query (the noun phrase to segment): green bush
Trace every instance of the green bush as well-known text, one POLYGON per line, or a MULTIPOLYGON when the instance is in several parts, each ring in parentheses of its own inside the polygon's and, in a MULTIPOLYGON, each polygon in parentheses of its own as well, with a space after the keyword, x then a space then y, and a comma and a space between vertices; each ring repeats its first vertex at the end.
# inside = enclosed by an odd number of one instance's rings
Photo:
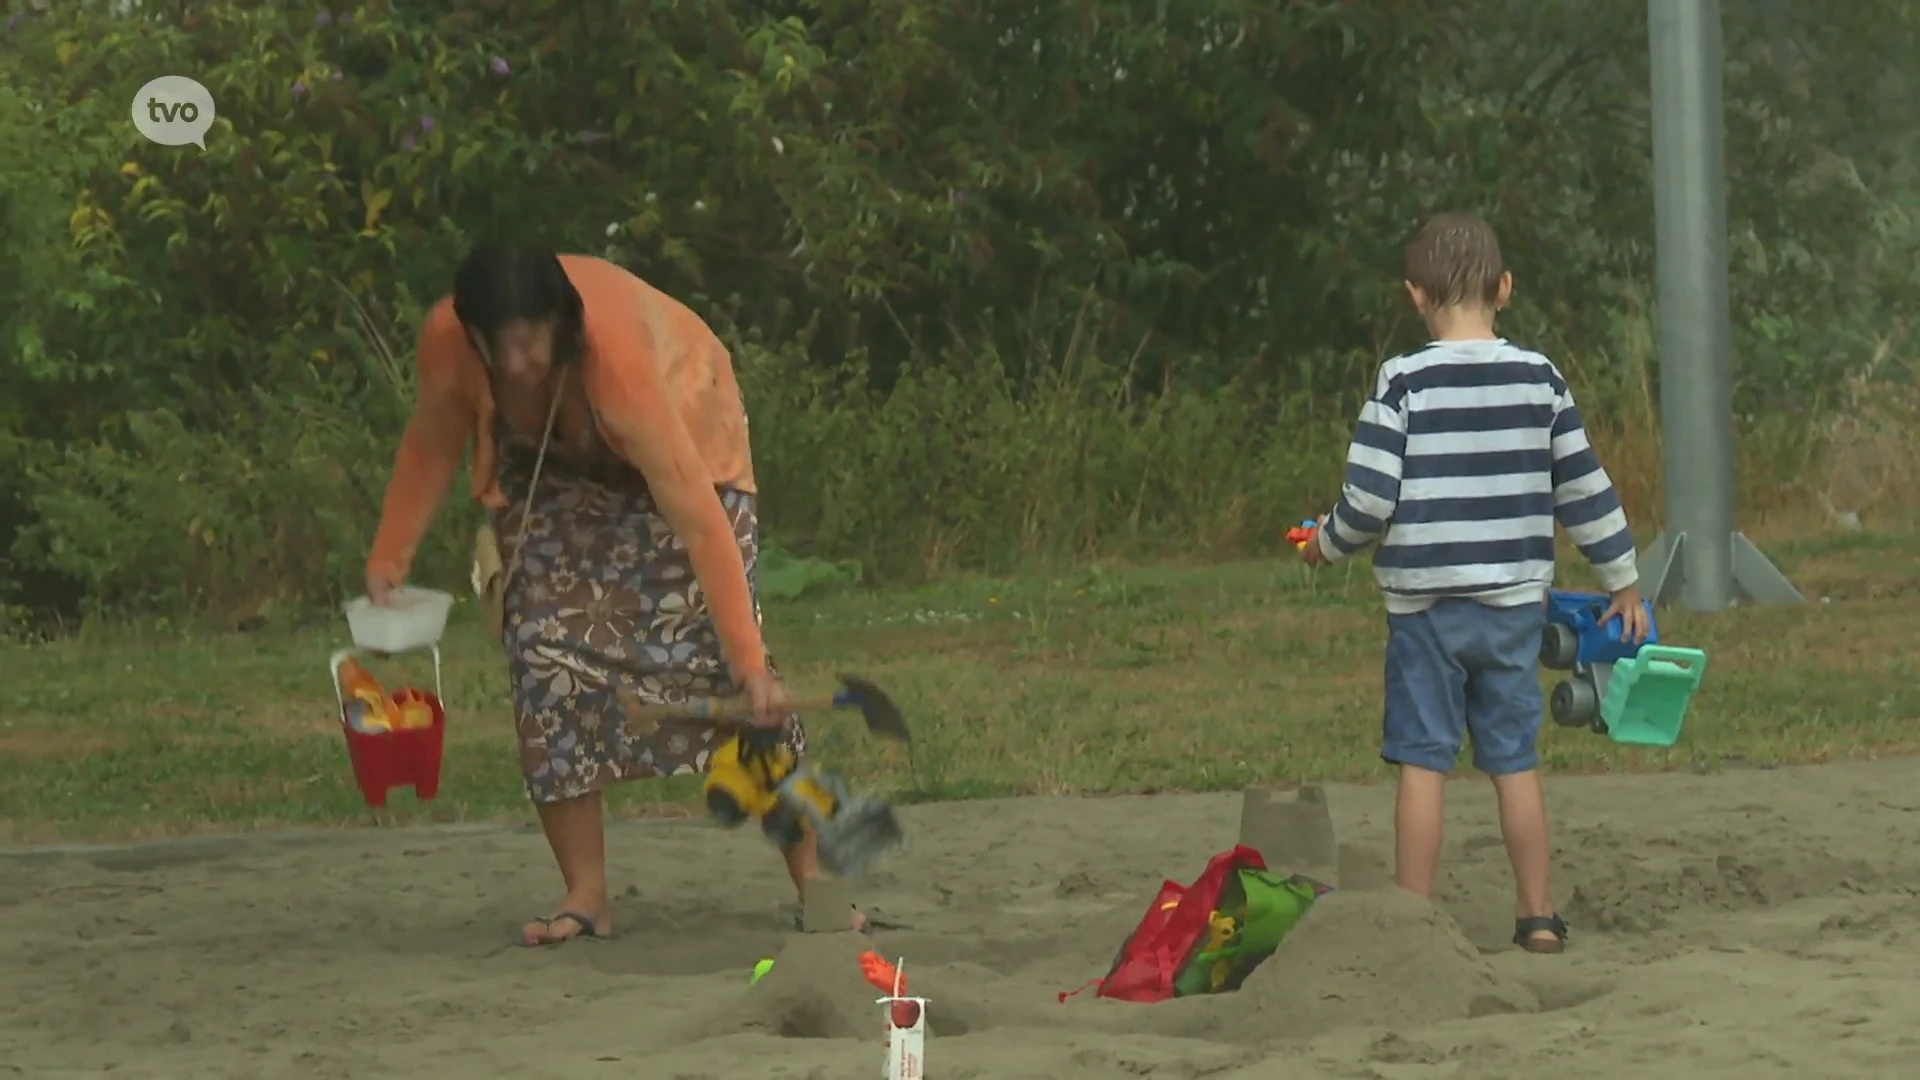
MULTIPOLYGON (((769 532, 794 557, 858 563, 867 582, 1114 555, 1206 556, 1261 551, 1331 495, 1353 407, 1381 353, 1414 337, 1394 276, 1398 244, 1427 212, 1465 207, 1493 219, 1522 285, 1510 332, 1558 355, 1579 375, 1596 428, 1613 433, 1624 475, 1649 476, 1651 213, 1644 3, 1494 4, 1099 0, 1024 8, 941 1, 368 0, 336 6, 229 2, 161 14, 114 14, 115 5, 64 5, 14 26, 0 94, 0 549, 7 551, 2 601, 65 612, 147 606, 235 613, 327 601, 354 587, 407 401, 412 329, 473 237, 523 237, 614 258, 697 307, 733 342, 751 410, 769 532), (210 86, 220 111, 206 151, 144 144, 127 119, 133 89, 160 73, 188 73, 210 86)), ((1797 4, 1728 8, 1728 136, 1738 404, 1744 430, 1774 439, 1755 461, 1777 470, 1814 459, 1819 415, 1883 347, 1920 284, 1910 58, 1919 20, 1910 1, 1867 0, 1830 9, 1797 4)), ((421 576, 461 581, 472 505, 455 498, 421 559, 421 576)))

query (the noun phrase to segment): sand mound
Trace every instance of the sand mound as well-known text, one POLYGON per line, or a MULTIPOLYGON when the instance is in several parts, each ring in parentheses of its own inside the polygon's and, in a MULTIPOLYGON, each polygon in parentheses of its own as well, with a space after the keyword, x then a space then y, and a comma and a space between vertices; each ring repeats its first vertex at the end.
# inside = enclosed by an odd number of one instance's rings
POLYGON ((882 1015, 874 1000, 879 996, 861 974, 859 957, 870 945, 860 934, 849 932, 836 934, 793 934, 775 957, 774 970, 743 992, 742 998, 701 1018, 697 1026, 701 1037, 751 1033, 787 1038, 880 1040, 882 1015))
POLYGON ((1540 1006, 1529 991, 1499 978, 1450 917, 1430 903, 1396 888, 1373 891, 1337 892, 1322 898, 1241 991, 1284 1037, 1309 1035, 1330 1027, 1360 1024, 1409 1026, 1504 1013, 1535 1012, 1540 1006))
POLYGON ((1252 1044, 1311 1037, 1339 1027, 1409 1027, 1494 1014, 1539 1011, 1539 1003, 1528 989, 1499 978, 1451 919, 1430 903, 1398 889, 1335 892, 1320 899, 1282 944, 1237 993, 1175 1000, 1147 1007, 1140 1015, 1144 1025, 1163 1035, 1252 1044))

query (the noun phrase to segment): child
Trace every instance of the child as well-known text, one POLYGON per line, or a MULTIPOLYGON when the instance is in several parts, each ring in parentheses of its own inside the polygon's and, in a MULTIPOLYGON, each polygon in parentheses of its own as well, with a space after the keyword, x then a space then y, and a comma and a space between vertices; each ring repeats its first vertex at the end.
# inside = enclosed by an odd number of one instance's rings
POLYGON ((1500 827, 1516 880, 1515 944, 1531 952, 1559 953, 1568 931, 1550 902, 1548 826, 1535 747, 1544 706, 1535 669, 1545 624, 1544 598, 1554 574, 1556 518, 1593 566, 1629 639, 1643 641, 1649 630, 1639 591, 1633 543, 1618 497, 1589 443, 1566 381, 1547 358, 1495 336, 1495 315, 1510 299, 1512 285, 1490 226, 1471 216, 1447 214, 1428 223, 1405 250, 1405 290, 1430 330, 1430 344, 1384 363, 1355 429, 1340 500, 1302 551, 1309 565, 1336 563, 1377 542, 1373 568, 1388 607, 1383 759, 1399 767, 1395 820, 1397 885, 1425 898, 1433 891, 1441 849, 1445 780, 1468 734, 1475 767, 1492 778, 1499 804, 1500 827))

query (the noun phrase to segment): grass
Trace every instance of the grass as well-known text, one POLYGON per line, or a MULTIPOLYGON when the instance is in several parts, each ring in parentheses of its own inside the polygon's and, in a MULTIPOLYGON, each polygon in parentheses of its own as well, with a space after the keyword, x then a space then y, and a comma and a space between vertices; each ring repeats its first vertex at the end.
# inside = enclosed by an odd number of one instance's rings
MULTIPOLYGON (((1310 574, 1285 560, 1211 567, 1097 570, 1062 579, 964 580, 900 595, 849 594, 770 610, 768 631, 791 681, 801 690, 829 688, 835 671, 863 673, 891 690, 917 731, 916 758, 865 737, 846 716, 812 718, 818 756, 861 786, 911 801, 1000 795, 1223 789, 1255 781, 1378 780, 1379 657, 1385 622, 1365 567, 1310 574)), ((350 778, 325 667, 345 628, 332 625, 207 637, 171 628, 119 628, 70 642, 0 650, 0 839, 119 838, 268 826, 361 824, 371 820, 350 778)), ((1907 650, 1920 631, 1920 537, 1834 533, 1766 545, 1815 604, 1699 617, 1676 611, 1662 616, 1663 638, 1707 649, 1712 665, 1680 745, 1668 751, 1636 750, 1547 725, 1544 758, 1554 771, 1697 770, 1882 756, 1920 749, 1920 665, 1907 650)), ((531 818, 518 783, 500 659, 479 636, 470 605, 459 609, 446 656, 449 739, 441 797, 427 804, 396 791, 385 816, 397 822, 531 818)), ((627 816, 697 813, 696 785, 677 781, 623 785, 612 801, 627 816)), ((424 661, 400 661, 416 686, 432 679, 424 661)))

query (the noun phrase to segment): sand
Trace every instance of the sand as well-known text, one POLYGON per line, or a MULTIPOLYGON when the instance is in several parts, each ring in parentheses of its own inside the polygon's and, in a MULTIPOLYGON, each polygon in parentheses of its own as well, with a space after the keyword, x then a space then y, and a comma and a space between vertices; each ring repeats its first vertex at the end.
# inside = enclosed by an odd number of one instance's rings
MULTIPOLYGON (((1558 895, 1575 934, 1567 955, 1541 958, 1512 950, 1509 882, 1484 782, 1455 785, 1444 892, 1436 906, 1381 886, 1390 840, 1390 790, 1328 788, 1342 850, 1341 881, 1240 993, 1145 1006, 1055 995, 1101 975, 1163 876, 1187 880, 1236 836, 1237 795, 1019 800, 906 808, 910 845, 852 891, 879 920, 878 946, 905 959, 912 989, 930 998, 929 1074, 934 1080, 1145 1077, 1179 1080, 1613 1078, 1632 1076, 1890 1078, 1912 1075, 1920 1053, 1920 760, 1725 774, 1555 779, 1558 895)), ((785 930, 789 900, 777 861, 758 837, 688 822, 620 824, 609 837, 619 887, 617 939, 539 951, 513 946, 516 925, 551 899, 552 865, 536 832, 515 827, 276 833, 104 849, 39 849, 0 857, 0 898, 13 938, 0 957, 0 1076, 178 1080, 431 1077, 867 1080, 880 1074, 880 1018, 853 960, 865 943, 856 934, 796 935, 785 930), (777 956, 775 972, 749 989, 751 966, 777 956)))

